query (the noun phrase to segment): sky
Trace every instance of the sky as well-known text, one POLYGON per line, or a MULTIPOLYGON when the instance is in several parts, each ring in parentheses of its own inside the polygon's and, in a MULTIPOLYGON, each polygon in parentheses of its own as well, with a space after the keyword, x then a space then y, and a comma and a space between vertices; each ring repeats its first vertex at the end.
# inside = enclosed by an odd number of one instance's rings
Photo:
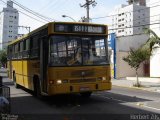
MULTIPOLYGON (((73 20, 67 17, 65 18, 62 17, 62 15, 66 15, 71 17, 77 21, 79 21, 81 18, 82 17, 86 16, 86 9, 79 6, 82 5, 87 1, 85 0, 14 0, 16 1, 22 5, 40 14, 48 17, 53 19, 57 21, 65 21, 72 22, 73 20)), ((123 4, 127 4, 126 0, 95 0, 97 4, 95 7, 90 6, 90 18, 95 18, 107 16, 113 10, 116 5, 123 4)), ((47 22, 36 17, 26 12, 18 6, 14 5, 14 8, 18 9, 19 13, 19 26, 26 26, 31 27, 31 30, 33 30, 43 25, 47 22), (21 13, 22 12, 35 18, 41 20, 39 21, 35 20, 21 13)), ((96 19, 92 19, 92 22, 95 23, 105 24, 109 24, 109 17, 105 17, 107 18, 96 19)), ((0 1, 0 11, 2 11, 3 7, 6 7, 6 4, 5 4, 0 1)), ((2 0, 6 2, 8 0, 2 0)))

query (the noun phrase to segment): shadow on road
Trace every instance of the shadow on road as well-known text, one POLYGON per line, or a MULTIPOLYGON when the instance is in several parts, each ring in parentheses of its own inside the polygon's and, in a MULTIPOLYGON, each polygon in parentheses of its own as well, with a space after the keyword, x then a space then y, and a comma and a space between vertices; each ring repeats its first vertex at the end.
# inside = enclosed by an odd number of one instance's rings
MULTIPOLYGON (((11 98, 11 114, 18 115, 20 115, 23 119, 23 120, 27 119, 32 120, 36 119, 41 120, 47 119, 46 120, 54 119, 65 120, 91 120, 89 119, 96 120, 102 120, 108 118, 111 120, 114 119, 121 120, 121 116, 123 120, 127 119, 128 120, 131 116, 129 115, 138 114, 155 114, 153 110, 151 111, 142 108, 135 105, 131 105, 127 103, 130 103, 151 101, 147 99, 137 98, 136 98, 119 94, 112 93, 106 92, 102 92, 93 94, 90 98, 84 98, 77 94, 67 95, 59 95, 48 97, 44 97, 41 99, 35 97, 32 92, 24 88, 17 89, 22 92, 16 93, 16 96, 12 97, 11 98), (117 101, 111 98, 120 98, 126 100, 124 101, 117 101), (25 93, 23 93, 24 90, 25 93)), ((14 90, 13 85, 8 83, 10 87, 14 90)))

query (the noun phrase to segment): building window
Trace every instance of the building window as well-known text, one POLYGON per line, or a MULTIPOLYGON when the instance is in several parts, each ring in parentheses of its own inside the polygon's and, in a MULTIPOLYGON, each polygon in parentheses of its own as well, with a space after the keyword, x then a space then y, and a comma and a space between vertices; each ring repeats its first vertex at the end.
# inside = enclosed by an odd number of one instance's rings
POLYGON ((120 19, 117 21, 120 22, 122 20, 120 19))

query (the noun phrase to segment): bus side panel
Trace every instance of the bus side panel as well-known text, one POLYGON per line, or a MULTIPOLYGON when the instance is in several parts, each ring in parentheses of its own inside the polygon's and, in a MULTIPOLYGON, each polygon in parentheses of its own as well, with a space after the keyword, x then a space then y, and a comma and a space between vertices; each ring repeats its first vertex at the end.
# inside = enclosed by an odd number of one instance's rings
POLYGON ((20 85, 24 86, 23 75, 23 68, 22 70, 23 66, 22 63, 24 62, 21 60, 20 59, 17 63, 17 72, 16 77, 20 84, 20 85))
POLYGON ((28 76, 29 81, 28 79, 28 85, 31 90, 34 90, 34 86, 33 79, 34 75, 38 75, 37 76, 41 73, 38 71, 40 71, 39 67, 40 69, 39 64, 39 60, 31 60, 27 63, 27 67, 28 71, 27 73, 29 77, 28 76))
POLYGON ((19 70, 21 66, 22 65, 19 65, 17 60, 15 60, 12 62, 13 68, 14 73, 15 72, 16 79, 16 83, 23 86, 23 81, 19 79, 20 77, 19 78, 20 74, 19 76, 19 70))
POLYGON ((24 60, 23 63, 23 72, 24 86, 26 88, 31 89, 31 85, 29 83, 29 68, 28 70, 29 62, 26 60, 24 60))

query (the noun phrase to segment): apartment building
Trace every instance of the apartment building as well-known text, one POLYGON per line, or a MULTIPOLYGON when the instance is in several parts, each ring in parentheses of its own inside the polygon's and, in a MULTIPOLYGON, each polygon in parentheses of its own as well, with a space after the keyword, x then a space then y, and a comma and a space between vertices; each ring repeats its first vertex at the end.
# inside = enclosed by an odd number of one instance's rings
POLYGON ((8 1, 7 2, 7 6, 5 9, 4 7, 1 13, 0 11, 0 49, 6 49, 6 47, 8 43, 9 42, 16 38, 17 38, 18 33, 18 29, 19 15, 18 11, 14 8, 13 7, 13 2, 10 0, 8 1))

